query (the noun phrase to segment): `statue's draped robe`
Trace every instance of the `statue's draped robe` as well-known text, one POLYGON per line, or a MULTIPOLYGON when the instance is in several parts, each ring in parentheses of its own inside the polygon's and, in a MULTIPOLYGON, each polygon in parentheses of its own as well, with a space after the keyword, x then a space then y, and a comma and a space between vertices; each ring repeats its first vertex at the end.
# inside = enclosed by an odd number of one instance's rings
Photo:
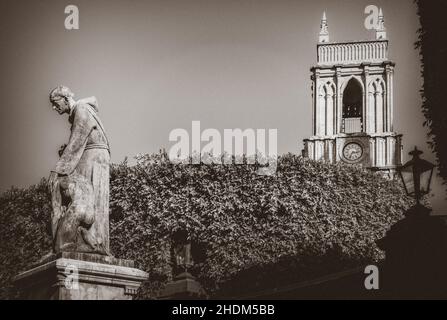
POLYGON ((109 144, 102 124, 97 115, 98 109, 96 99, 92 97, 78 101, 70 112, 69 121, 72 125, 70 139, 54 170, 58 175, 57 185, 52 193, 53 211, 53 226, 54 248, 55 252, 66 251, 86 252, 104 254, 109 255, 109 173, 110 151, 109 144))

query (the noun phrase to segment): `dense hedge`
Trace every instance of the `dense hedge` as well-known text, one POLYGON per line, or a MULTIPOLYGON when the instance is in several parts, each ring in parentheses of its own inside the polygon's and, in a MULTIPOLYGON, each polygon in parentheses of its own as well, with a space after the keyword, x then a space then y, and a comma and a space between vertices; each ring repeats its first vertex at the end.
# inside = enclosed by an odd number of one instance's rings
POLYGON ((429 130, 429 145, 437 157, 439 174, 443 178, 445 186, 447 183, 447 145, 445 142, 447 135, 447 110, 445 107, 445 85, 447 82, 447 62, 446 58, 447 52, 446 32, 447 28, 447 21, 445 18, 445 12, 447 12, 447 1, 443 0, 415 0, 418 6, 418 13, 421 26, 418 32, 418 40, 416 44, 416 48, 420 49, 422 70, 421 73, 424 79, 424 83, 421 92, 423 100, 421 108, 426 120, 424 124, 429 130))
MULTIPOLYGON (((111 239, 112 251, 116 257, 134 259, 139 267, 149 272, 152 279, 144 287, 141 297, 152 298, 171 276, 170 256, 171 236, 179 230, 187 230, 192 240, 196 265, 194 271, 211 295, 229 295, 259 287, 260 280, 266 286, 308 278, 368 262, 379 260, 382 256, 374 241, 383 235, 390 225, 400 218, 410 202, 398 184, 356 167, 315 162, 290 154, 279 157, 277 176, 261 176, 254 173, 255 167, 248 165, 176 165, 168 161, 163 154, 139 157, 137 165, 129 166, 126 162, 113 166, 111 174, 111 239), (278 272, 272 277, 271 271, 278 272)), ((39 185, 23 190, 13 189, 0 196, 0 283, 2 297, 12 297, 9 278, 32 261, 36 260, 50 248, 49 227, 50 206, 44 180, 39 185)))
POLYGON ((15 275, 21 270, 25 270, 30 263, 38 260, 44 255, 48 253, 51 247, 51 230, 50 221, 51 205, 46 185, 46 181, 42 180, 38 185, 25 189, 13 188, 1 194, 0 199, 0 299, 11 298, 15 297, 16 293, 13 289, 11 282, 11 277, 15 275))

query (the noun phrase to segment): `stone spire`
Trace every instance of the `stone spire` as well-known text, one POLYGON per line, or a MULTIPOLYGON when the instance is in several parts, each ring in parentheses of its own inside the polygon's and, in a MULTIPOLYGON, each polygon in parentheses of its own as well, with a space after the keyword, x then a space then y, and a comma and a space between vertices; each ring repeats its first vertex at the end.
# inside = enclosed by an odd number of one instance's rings
POLYGON ((319 43, 328 43, 329 41, 329 37, 328 26, 326 16, 326 12, 324 12, 321 20, 319 38, 319 43))
POLYGON ((378 24, 376 30, 376 40, 383 40, 387 38, 385 25, 384 24, 384 16, 382 10, 382 8, 381 7, 379 11, 378 24))

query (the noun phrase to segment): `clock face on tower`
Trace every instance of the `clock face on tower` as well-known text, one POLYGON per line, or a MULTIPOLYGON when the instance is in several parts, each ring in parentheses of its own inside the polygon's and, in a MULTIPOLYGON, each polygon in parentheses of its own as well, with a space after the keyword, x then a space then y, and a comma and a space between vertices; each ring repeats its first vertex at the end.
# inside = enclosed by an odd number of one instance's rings
POLYGON ((354 162, 359 160, 362 157, 363 153, 363 149, 361 145, 357 143, 353 142, 346 144, 344 148, 343 149, 343 157, 350 162, 354 162))

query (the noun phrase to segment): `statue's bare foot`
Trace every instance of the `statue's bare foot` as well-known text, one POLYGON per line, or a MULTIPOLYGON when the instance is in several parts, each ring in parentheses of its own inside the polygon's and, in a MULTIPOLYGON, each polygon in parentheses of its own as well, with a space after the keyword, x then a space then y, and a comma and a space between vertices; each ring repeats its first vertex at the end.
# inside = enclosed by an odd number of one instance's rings
POLYGON ((77 248, 76 243, 67 243, 62 246, 61 245, 60 251, 63 252, 75 252, 78 250, 76 250, 77 248))
POLYGON ((52 251, 49 252, 39 259, 35 264, 37 264, 37 265, 45 263, 50 261, 54 259, 55 255, 56 254, 52 251))

